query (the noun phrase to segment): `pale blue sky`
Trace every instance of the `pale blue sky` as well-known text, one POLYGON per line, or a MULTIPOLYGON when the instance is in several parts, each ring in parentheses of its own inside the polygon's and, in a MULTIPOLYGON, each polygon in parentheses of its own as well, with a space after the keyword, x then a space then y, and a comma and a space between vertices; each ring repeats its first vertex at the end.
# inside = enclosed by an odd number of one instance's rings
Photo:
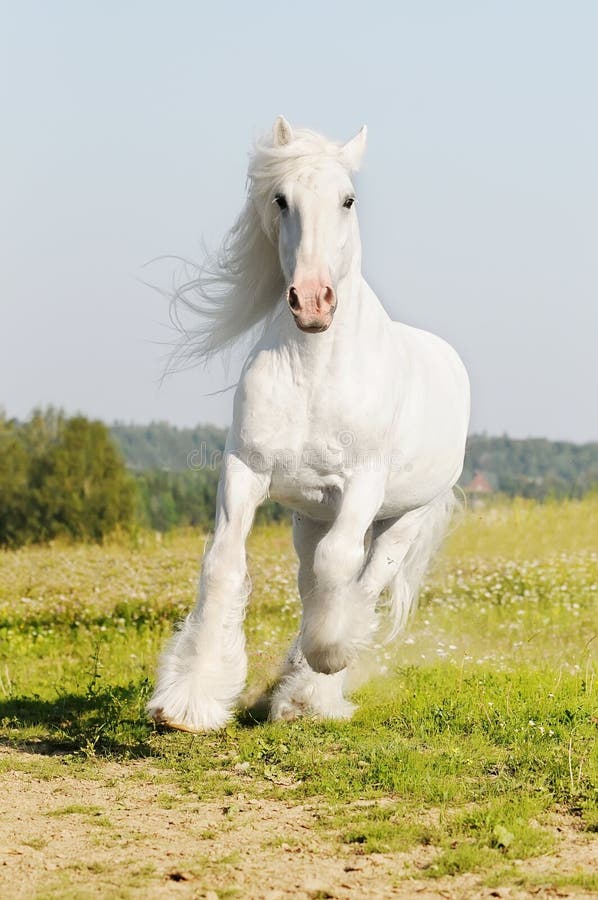
MULTIPOLYGON (((158 383, 164 351, 156 342, 169 339, 167 303, 136 280, 146 259, 169 253, 198 257, 202 235, 213 246, 242 206, 249 143, 281 112, 293 121, 345 140, 365 121, 370 129, 365 167, 358 179, 365 273, 394 317, 440 333, 458 347, 470 370, 473 386, 473 429, 519 436, 537 435, 578 440, 598 440, 598 53, 598 4, 590 0, 412 0, 408 2, 163 2, 118 0, 3 0, 0 5, 0 401, 9 415, 25 416, 35 404, 51 403, 111 420, 228 423, 232 395, 205 396, 228 382, 220 363, 158 383)), ((153 276, 168 281, 163 265, 153 276)))

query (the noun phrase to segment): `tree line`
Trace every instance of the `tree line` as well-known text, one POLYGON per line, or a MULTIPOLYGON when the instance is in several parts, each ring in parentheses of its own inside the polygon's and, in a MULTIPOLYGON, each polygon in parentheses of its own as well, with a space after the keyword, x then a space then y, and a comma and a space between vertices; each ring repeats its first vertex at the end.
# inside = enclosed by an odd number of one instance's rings
MULTIPOLYGON (((598 442, 581 444, 537 438, 513 439, 505 435, 496 437, 479 434, 470 436, 467 443, 464 470, 459 484, 465 489, 477 471, 482 471, 495 491, 510 496, 522 496, 542 500, 552 497, 579 497, 594 489, 598 483, 598 442)), ((190 467, 204 466, 216 463, 224 447, 227 431, 211 426, 199 426, 195 428, 178 428, 163 422, 145 426, 116 424, 111 430, 121 449, 130 468, 137 471, 157 468, 171 472, 188 472, 190 467)))
MULTIPOLYGON (((35 411, 24 423, 0 414, 0 545, 13 547, 60 538, 99 541, 118 528, 130 532, 142 526, 163 532, 179 526, 213 526, 220 460, 226 432, 211 428, 192 430, 181 441, 174 430, 161 425, 133 429, 118 439, 119 425, 112 432, 102 421, 92 421, 83 416, 68 417, 58 410, 35 411), (188 465, 171 471, 166 464, 178 449, 188 465), (187 461, 196 441, 201 454, 187 461)), ((269 502, 258 511, 258 522, 279 520, 287 515, 278 504, 269 502)))
MULTIPOLYGON (((65 537, 73 539, 99 541, 117 528, 128 530, 144 527, 164 532, 181 525, 212 527, 220 465, 226 432, 211 425, 182 430, 161 422, 142 427, 117 423, 110 430, 104 423, 51 410, 37 411, 24 423, 0 415, 0 545, 15 546, 65 537)), ((517 440, 476 435, 469 437, 462 483, 466 487, 476 471, 483 471, 495 492, 544 499, 551 497, 579 497, 598 486, 598 443, 581 445, 537 439, 517 440)), ((288 518, 288 513, 271 501, 258 510, 258 521, 275 521, 288 518)))
POLYGON ((486 435, 471 435, 468 440, 463 475, 460 482, 465 488, 476 472, 483 472, 496 492, 511 496, 521 496, 538 500, 568 498, 578 498, 596 489, 598 485, 598 443, 575 444, 571 442, 555 441, 539 438, 513 439, 505 435, 498 437, 490 437, 486 435))

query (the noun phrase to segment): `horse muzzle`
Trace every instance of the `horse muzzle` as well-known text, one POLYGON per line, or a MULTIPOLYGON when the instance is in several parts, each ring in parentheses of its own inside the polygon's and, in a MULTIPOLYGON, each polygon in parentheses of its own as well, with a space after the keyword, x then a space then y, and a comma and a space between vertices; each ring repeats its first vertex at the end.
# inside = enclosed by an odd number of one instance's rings
POLYGON ((337 299, 332 285, 313 280, 309 281, 295 282, 289 288, 287 294, 287 301, 297 327, 305 333, 320 333, 326 331, 331 325, 336 308, 337 299))

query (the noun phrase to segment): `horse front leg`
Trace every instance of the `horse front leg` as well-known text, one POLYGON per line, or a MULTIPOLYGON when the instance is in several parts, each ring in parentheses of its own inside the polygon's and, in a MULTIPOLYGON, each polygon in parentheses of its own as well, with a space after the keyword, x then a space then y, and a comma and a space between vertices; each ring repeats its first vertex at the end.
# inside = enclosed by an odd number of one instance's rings
MULTIPOLYGON (((349 719, 356 708, 344 696, 346 669, 330 675, 315 672, 309 665, 301 649, 301 631, 291 647, 270 701, 270 719, 275 720, 288 720, 307 715, 325 719, 349 719)), ((296 512, 293 519, 293 540, 299 560, 298 587, 303 602, 310 597, 315 588, 314 563, 316 549, 330 527, 330 522, 318 522, 296 512)))
POLYGON ((317 672, 329 674, 341 671, 351 663, 359 651, 369 645, 377 629, 376 598, 371 596, 360 583, 359 578, 365 564, 365 537, 382 502, 384 486, 378 474, 364 473, 354 476, 345 489, 338 516, 324 535, 315 549, 313 567, 313 589, 302 598, 304 611, 302 627, 301 646, 307 662, 317 672))
POLYGON ((229 454, 225 457, 218 493, 215 534, 203 561, 197 604, 169 643, 160 661, 156 688, 147 710, 156 721, 177 729, 198 732, 222 727, 230 717, 233 706, 244 686, 247 668, 243 622, 248 593, 245 542, 251 527, 256 508, 266 495, 269 477, 256 473, 234 455, 229 454))

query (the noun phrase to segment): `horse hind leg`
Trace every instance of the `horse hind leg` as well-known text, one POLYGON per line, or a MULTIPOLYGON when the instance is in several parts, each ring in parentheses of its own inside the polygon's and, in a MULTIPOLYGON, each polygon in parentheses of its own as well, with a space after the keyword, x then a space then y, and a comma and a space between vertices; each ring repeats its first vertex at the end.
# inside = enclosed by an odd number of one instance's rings
POLYGON ((388 604, 389 622, 383 640, 388 643, 403 630, 410 615, 416 607, 418 595, 428 568, 445 535, 457 502, 451 489, 431 503, 406 514, 399 519, 376 523, 368 561, 360 579, 366 593, 378 597, 384 590, 389 589, 389 600, 388 604))
MULTIPOLYGON (((312 716, 324 719, 350 719, 356 707, 345 698, 344 694, 347 672, 346 668, 333 674, 316 673, 309 665, 301 649, 301 635, 298 635, 292 644, 270 700, 270 720, 289 720, 304 716, 312 716)), ((293 534, 295 547, 299 557, 299 591, 303 600, 314 588, 314 573, 313 566, 315 549, 319 541, 329 528, 328 524, 314 522, 302 516, 294 515, 293 534)))

